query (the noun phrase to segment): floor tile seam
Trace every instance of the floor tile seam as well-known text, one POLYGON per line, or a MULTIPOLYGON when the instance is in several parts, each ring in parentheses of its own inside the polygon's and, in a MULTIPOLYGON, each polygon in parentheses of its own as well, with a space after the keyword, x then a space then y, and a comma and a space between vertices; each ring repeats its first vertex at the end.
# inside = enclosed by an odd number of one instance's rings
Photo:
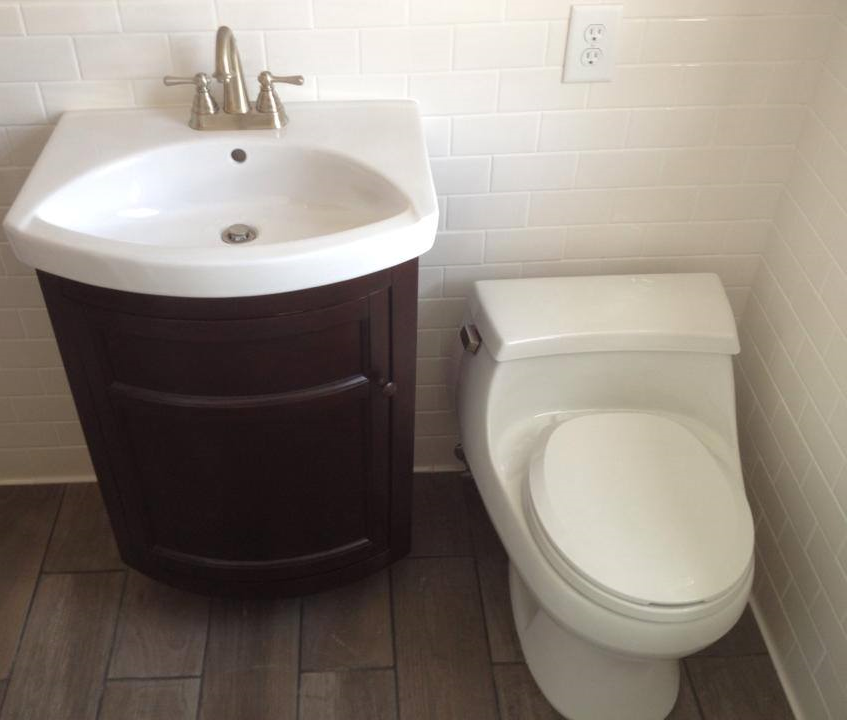
POLYGON ((685 660, 697 661, 699 660, 742 659, 749 658, 770 657, 770 654, 766 651, 759 652, 753 652, 733 654, 705 655, 698 654, 687 656, 685 660))
POLYGON ((61 490, 61 494, 55 510, 46 542, 43 550, 36 580, 27 604, 27 608, 20 629, 8 674, 6 692, 0 702, 0 715, 10 695, 9 690, 24 636, 28 627, 34 600, 42 582, 43 570, 48 550, 54 535, 57 521, 67 490, 67 485, 63 485, 61 490))
POLYGON ((296 672, 295 713, 296 720, 300 720, 301 708, 302 674, 303 644, 304 610, 305 604, 303 598, 301 596, 298 600, 298 622, 297 635, 298 639, 296 672))
POLYGON ((69 575, 81 575, 105 573, 120 572, 127 572, 128 569, 125 565, 124 567, 104 568, 81 570, 48 570, 40 572, 40 576, 69 575))
POLYGON ((695 704, 700 720, 706 720, 706 716, 691 673, 685 658, 680 661, 681 666, 681 670, 685 673, 695 704))
POLYGON ((481 580, 477 560, 473 558, 473 565, 474 575, 476 579, 477 599, 484 632, 489 672, 489 678, 494 700, 495 710, 498 719, 502 719, 502 715, 494 672, 494 667, 488 623, 483 597, 481 580))
POLYGON ((203 693, 205 681, 206 664, 208 657, 208 651, 211 632, 211 623, 214 610, 215 601, 213 598, 208 604, 206 631, 203 650, 203 656, 200 665, 201 669, 197 700, 197 706, 195 710, 195 720, 200 720, 203 701, 203 693))
POLYGON ((322 669, 308 668, 300 669, 298 674, 303 675, 309 674, 313 675, 322 674, 332 674, 359 673, 380 671, 393 670, 395 666, 391 665, 359 666, 351 667, 342 667, 344 666, 321 668, 322 669))
POLYGON ((396 720, 401 720, 399 670, 399 664, 397 647, 396 617, 394 583, 394 566, 389 566, 388 571, 389 607, 389 615, 392 645, 394 686, 394 694, 395 716, 396 720))
POLYGON ((196 680, 201 678, 203 674, 189 675, 184 675, 132 676, 127 676, 107 677, 107 683, 121 683, 144 682, 162 682, 173 681, 196 680))
POLYGON ((118 629, 123 612, 127 591, 128 579, 129 573, 123 570, 124 574, 119 602, 111 638, 108 655, 100 685, 99 696, 95 716, 96 720, 99 720, 102 709, 103 698, 104 698, 110 670, 114 655, 118 629))

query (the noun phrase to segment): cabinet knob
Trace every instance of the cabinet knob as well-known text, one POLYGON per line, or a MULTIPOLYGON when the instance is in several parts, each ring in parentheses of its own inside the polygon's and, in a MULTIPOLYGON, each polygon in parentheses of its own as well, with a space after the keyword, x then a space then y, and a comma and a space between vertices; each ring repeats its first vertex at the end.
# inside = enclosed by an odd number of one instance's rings
POLYGON ((382 391, 382 394, 386 397, 393 397, 396 393, 397 389, 397 385, 396 383, 385 378, 381 378, 377 381, 382 391))

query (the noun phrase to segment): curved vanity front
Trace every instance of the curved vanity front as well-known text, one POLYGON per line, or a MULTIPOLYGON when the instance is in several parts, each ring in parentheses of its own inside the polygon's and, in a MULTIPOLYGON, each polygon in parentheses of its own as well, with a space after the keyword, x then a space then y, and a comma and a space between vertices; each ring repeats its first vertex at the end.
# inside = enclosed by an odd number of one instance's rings
POLYGON ((408 553, 414 394, 417 260, 364 277, 312 290, 249 298, 211 299, 170 298, 100 289, 43 273, 39 276, 122 557, 128 565, 170 584, 201 592, 235 594, 312 592, 365 575, 408 553))

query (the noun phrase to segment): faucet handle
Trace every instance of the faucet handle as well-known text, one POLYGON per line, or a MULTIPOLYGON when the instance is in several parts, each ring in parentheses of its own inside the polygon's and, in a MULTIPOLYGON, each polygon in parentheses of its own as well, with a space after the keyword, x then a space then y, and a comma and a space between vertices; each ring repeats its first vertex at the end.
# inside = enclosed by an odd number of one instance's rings
POLYGON ((198 73, 191 77, 164 76, 163 81, 164 85, 169 86, 192 84, 196 86, 189 123, 189 126, 195 129, 201 129, 200 116, 213 115, 218 114, 219 106, 210 92, 211 79, 206 73, 198 73))
POLYGON ((263 89, 272 87, 272 83, 284 83, 296 85, 304 85, 304 78, 302 75, 282 76, 278 76, 274 75, 268 71, 264 71, 259 74, 258 79, 260 85, 263 89))
POLYGON ((279 82, 297 85, 301 85, 305 82, 303 76, 298 75, 294 76, 276 76, 268 71, 264 71, 259 74, 258 79, 260 86, 259 94, 256 103, 255 108, 258 113, 271 113, 277 115, 280 122, 280 126, 284 126, 288 120, 283 104, 273 86, 275 82, 279 82))
POLYGON ((198 92, 209 91, 211 84, 211 79, 206 73, 197 73, 191 77, 165 76, 162 83, 167 86, 172 86, 188 84, 194 84, 197 88, 198 92))

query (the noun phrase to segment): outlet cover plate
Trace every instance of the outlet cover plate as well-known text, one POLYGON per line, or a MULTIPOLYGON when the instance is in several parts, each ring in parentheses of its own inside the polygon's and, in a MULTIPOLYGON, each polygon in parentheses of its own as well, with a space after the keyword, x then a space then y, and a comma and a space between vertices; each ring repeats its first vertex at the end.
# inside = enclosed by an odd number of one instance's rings
POLYGON ((619 26, 622 13, 622 4, 609 4, 607 5, 573 5, 571 10, 562 81, 566 83, 591 82, 607 82, 612 80, 615 61, 619 26))

